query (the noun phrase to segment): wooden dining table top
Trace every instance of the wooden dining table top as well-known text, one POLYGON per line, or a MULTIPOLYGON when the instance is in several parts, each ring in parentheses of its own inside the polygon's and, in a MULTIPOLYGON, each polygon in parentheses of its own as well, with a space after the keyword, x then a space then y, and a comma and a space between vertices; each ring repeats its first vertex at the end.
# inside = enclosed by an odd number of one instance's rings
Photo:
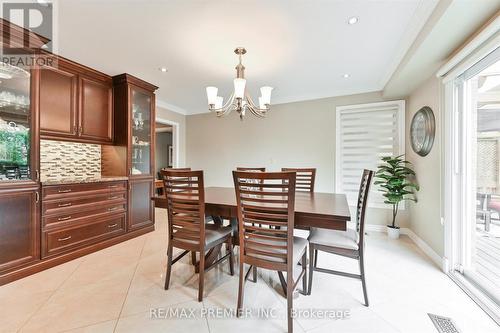
MULTIPOLYGON (((317 192, 296 192, 295 199, 295 210, 297 213, 323 216, 328 217, 335 217, 349 221, 350 219, 350 212, 346 196, 343 194, 325 193, 317 192)), ((205 205, 218 205, 232 207, 236 208, 236 200, 235 189, 231 187, 207 187, 205 190, 205 205)))
MULTIPOLYGON (((351 217, 347 200, 345 194, 326 193, 318 192, 296 192, 295 199, 295 225, 302 228, 319 227, 334 229, 345 230, 347 222, 351 220, 351 217)), ((237 207, 235 191, 234 187, 205 187, 205 210, 207 215, 221 216, 227 218, 233 218, 237 217, 237 207)), ((157 207, 161 207, 166 208, 166 199, 163 197, 154 197, 157 207)))

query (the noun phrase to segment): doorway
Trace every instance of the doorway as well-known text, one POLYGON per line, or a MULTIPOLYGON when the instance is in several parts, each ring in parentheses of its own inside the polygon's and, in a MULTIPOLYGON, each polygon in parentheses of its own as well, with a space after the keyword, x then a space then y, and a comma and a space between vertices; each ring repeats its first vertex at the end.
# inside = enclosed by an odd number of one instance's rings
MULTIPOLYGON (((155 154, 157 153, 164 157, 158 167, 155 165, 156 178, 158 178, 158 171, 163 167, 171 167, 175 168, 179 167, 179 124, 176 122, 161 118, 157 117, 155 123, 156 127, 155 134, 156 138, 155 149, 155 154), (161 138, 163 136, 170 137, 163 142, 163 143, 158 144, 158 138, 161 138), (162 133, 169 133, 167 134, 160 134, 162 133)), ((155 155, 155 163, 158 164, 158 155, 155 155)))

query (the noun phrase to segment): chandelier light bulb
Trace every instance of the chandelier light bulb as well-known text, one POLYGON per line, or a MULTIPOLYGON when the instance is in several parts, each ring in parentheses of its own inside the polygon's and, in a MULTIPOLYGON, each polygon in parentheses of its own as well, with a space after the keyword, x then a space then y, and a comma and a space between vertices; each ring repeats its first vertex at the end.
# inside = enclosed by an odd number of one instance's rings
POLYGON ((235 78, 234 81, 234 93, 236 98, 243 98, 244 96, 245 88, 246 84, 246 80, 242 78, 235 78))
POLYGON ((223 105, 223 97, 219 96, 217 96, 216 99, 215 103, 213 104, 215 104, 215 108, 217 109, 221 109, 223 105))
POLYGON ((269 106, 271 99, 271 95, 273 88, 268 86, 261 87, 261 91, 262 101, 263 104, 268 104, 269 106))
POLYGON ((210 87, 206 87, 206 90, 208 102, 209 105, 213 105, 216 104, 217 95, 218 91, 218 88, 216 87, 208 86, 210 87))

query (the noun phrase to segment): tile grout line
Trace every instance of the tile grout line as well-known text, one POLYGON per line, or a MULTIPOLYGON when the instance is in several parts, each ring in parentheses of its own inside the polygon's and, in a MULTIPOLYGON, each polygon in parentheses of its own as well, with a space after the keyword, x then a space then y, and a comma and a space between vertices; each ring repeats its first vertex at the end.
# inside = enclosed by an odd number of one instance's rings
MULTIPOLYGON (((208 332, 211 333, 210 326, 208 320, 208 316, 206 316, 205 319, 207 326, 208 332)), ((203 300, 202 301, 202 308, 205 309, 205 304, 203 300)))
POLYGON ((123 310, 125 303, 127 299, 130 288, 137 272, 137 269, 140 262, 140 259, 144 250, 144 248, 146 244, 147 238, 149 238, 150 237, 145 237, 144 242, 139 255, 138 258, 134 272, 134 274, 132 276, 124 299, 117 319, 113 329, 113 333, 115 332, 123 310))
POLYGON ((52 299, 55 294, 64 284, 76 271, 84 261, 82 258, 79 263, 78 263, 73 271, 53 290, 51 294, 47 299, 47 300, 40 305, 37 310, 35 310, 31 316, 29 316, 16 332, 20 332, 29 322, 42 308, 44 306, 52 299))

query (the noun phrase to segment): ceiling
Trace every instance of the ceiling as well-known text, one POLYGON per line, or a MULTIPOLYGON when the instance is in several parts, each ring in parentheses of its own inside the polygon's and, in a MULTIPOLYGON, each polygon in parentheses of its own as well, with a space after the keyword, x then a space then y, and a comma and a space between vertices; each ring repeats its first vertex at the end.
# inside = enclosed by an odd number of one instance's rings
POLYGON ((418 35, 391 78, 384 87, 383 94, 385 98, 394 98, 406 96, 412 92, 431 76, 434 76, 444 63, 465 43, 470 40, 471 36, 477 33, 486 22, 499 15, 500 5, 500 0, 441 0, 436 7, 423 28, 418 35))
POLYGON ((157 0, 106 0, 65 0, 58 3, 57 53, 112 75, 128 72, 160 87, 157 94, 158 104, 187 115, 207 111, 205 87, 211 85, 219 86, 219 93, 227 98, 231 91, 237 58, 233 51, 236 46, 244 46, 248 51, 243 60, 246 70, 247 86, 251 94, 257 98, 259 86, 269 85, 274 87, 272 104, 382 90, 436 5, 437 0, 372 1, 366 0, 322 1, 284 0, 220 1, 198 0, 161 1, 157 0), (348 17, 357 16, 360 22, 353 25, 347 24, 348 17), (161 73, 159 67, 166 67, 169 72, 161 73))

